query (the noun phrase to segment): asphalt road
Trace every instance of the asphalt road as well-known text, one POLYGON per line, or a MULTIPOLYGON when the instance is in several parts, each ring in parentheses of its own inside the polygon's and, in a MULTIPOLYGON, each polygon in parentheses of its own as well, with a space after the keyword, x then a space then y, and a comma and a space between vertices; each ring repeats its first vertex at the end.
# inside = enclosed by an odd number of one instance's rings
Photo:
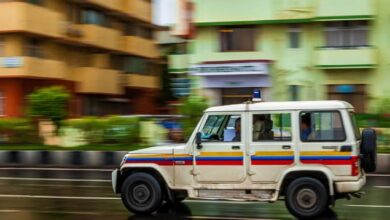
MULTIPOLYGON (((74 220, 89 219, 131 220, 170 219, 226 219, 230 220, 241 219, 294 219, 287 211, 282 201, 273 204, 265 203, 251 203, 196 201, 186 201, 181 205, 175 208, 164 206, 159 212, 152 216, 138 216, 128 212, 122 204, 120 199, 112 193, 109 170, 88 170, 26 169, 0 168, 0 219, 45 220, 49 219, 64 220, 70 219, 74 220)), ((368 183, 365 189, 366 194, 362 199, 339 200, 333 210, 319 219, 328 219, 353 220, 362 219, 366 220, 375 219, 390 219, 390 175, 373 175, 368 177, 368 183)))

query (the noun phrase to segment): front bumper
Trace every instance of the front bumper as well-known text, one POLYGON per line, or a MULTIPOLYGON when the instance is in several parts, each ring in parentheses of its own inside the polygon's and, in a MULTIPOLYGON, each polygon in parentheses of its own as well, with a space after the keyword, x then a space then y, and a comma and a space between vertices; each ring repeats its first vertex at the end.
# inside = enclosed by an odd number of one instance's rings
POLYGON ((335 182, 336 191, 339 193, 351 193, 360 191, 362 189, 366 182, 366 176, 364 175, 362 175, 358 180, 354 181, 339 182, 335 182))
POLYGON ((114 169, 116 170, 112 171, 111 177, 112 181, 112 185, 114 193, 117 194, 117 190, 118 176, 119 176, 118 174, 119 170, 118 169, 114 169))

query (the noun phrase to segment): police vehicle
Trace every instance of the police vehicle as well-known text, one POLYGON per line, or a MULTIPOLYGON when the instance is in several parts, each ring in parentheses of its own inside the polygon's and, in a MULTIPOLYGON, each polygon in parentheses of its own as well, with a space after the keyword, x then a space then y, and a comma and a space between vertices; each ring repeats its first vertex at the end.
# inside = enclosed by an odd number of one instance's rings
POLYGON ((124 204, 132 213, 153 213, 165 202, 176 203, 186 199, 194 199, 272 202, 283 200, 291 214, 299 218, 310 218, 321 215, 325 210, 334 205, 336 200, 353 196, 360 198, 360 191, 366 182, 365 172, 373 172, 376 168, 376 135, 374 129, 366 129, 360 132, 356 124, 353 107, 348 103, 341 101, 260 102, 259 92, 255 92, 255 101, 240 104, 208 108, 186 144, 155 147, 130 152, 124 156, 119 169, 112 171, 112 184, 115 193, 120 194, 124 204))

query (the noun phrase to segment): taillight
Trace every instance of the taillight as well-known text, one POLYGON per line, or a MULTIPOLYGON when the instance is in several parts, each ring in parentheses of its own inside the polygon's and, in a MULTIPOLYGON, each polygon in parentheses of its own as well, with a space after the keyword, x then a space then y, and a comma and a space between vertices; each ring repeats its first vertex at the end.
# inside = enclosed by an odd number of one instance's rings
POLYGON ((352 169, 352 176, 358 176, 360 171, 360 168, 359 163, 360 165, 359 157, 357 156, 353 156, 352 159, 352 165, 351 163, 352 169))

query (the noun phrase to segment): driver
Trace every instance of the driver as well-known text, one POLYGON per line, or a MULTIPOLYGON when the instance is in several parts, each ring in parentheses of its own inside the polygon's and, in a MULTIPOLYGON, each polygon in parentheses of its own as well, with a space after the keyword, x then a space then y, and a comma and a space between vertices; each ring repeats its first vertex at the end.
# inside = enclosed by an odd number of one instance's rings
POLYGON ((241 118, 237 118, 235 122, 235 136, 232 140, 232 142, 240 142, 241 140, 241 118))

